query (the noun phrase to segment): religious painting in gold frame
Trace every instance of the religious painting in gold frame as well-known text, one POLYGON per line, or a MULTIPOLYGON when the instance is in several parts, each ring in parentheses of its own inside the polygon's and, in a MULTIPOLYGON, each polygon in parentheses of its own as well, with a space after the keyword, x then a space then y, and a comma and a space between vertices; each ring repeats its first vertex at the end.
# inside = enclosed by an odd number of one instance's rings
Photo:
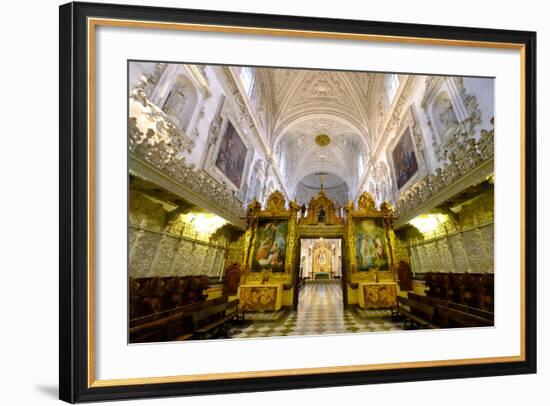
POLYGON ((382 217, 367 217, 365 218, 353 218, 354 223, 357 267, 357 271, 361 272, 378 271, 390 271, 390 261, 389 248, 387 242, 386 228, 382 217))
POLYGON ((274 219, 275 220, 263 219, 257 225, 256 235, 252 257, 252 263, 251 272, 260 272, 264 270, 271 272, 285 272, 284 266, 286 257, 287 242, 288 234, 288 220, 274 219))
POLYGON ((290 201, 287 206, 285 197, 282 192, 275 190, 268 197, 264 208, 259 202, 253 201, 248 208, 248 229, 245 235, 245 242, 244 255, 245 261, 243 282, 254 282, 265 281, 273 277, 277 282, 291 283, 297 251, 297 215, 299 208, 296 203, 290 201))
POLYGON ((392 239, 390 233, 389 222, 393 217, 393 208, 387 203, 382 203, 380 208, 376 208, 374 198, 367 191, 359 196, 356 209, 351 201, 345 208, 347 218, 346 225, 346 241, 351 281, 355 279, 358 272, 376 275, 379 272, 394 271, 392 239))

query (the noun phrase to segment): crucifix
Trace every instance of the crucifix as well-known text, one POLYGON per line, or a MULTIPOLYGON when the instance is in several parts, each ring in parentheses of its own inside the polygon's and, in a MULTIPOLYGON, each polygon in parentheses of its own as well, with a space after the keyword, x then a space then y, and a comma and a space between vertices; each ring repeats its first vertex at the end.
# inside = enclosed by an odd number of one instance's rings
POLYGON ((320 186, 321 192, 324 188, 324 184, 323 186, 324 179, 324 176, 328 174, 326 173, 318 173, 320 180, 320 186))

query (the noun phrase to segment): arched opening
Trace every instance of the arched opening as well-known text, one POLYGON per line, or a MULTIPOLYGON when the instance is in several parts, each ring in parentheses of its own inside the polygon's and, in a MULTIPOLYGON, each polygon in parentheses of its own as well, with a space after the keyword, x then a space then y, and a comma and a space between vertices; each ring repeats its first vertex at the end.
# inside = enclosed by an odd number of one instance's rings
POLYGON ((338 319, 342 318, 346 303, 344 294, 343 271, 343 240, 339 238, 319 238, 304 238, 300 240, 299 251, 300 258, 298 291, 296 297, 295 307, 297 311, 297 324, 304 327, 308 326, 309 320, 314 320, 322 317, 338 319))
POLYGON ((336 174, 324 172, 316 172, 303 177, 298 183, 295 190, 295 200, 300 206, 308 204, 312 198, 318 195, 322 189, 328 197, 335 202, 335 206, 338 208, 343 208, 349 198, 349 188, 346 181, 336 174))

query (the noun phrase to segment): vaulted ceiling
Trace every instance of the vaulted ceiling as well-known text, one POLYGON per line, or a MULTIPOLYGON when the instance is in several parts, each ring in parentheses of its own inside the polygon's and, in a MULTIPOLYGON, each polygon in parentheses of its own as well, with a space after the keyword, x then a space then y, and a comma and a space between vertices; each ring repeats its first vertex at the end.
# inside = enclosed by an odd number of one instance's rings
POLYGON ((286 155, 287 188, 292 191, 302 178, 313 173, 322 172, 333 173, 346 181, 351 189, 357 180, 357 161, 360 153, 367 157, 374 144, 373 130, 370 125, 374 110, 368 100, 379 85, 382 75, 364 72, 353 72, 289 69, 259 68, 256 77, 263 82, 270 99, 270 143, 274 151, 283 151, 286 155), (315 139, 318 134, 327 134, 331 142, 325 146, 316 145, 315 139))
POLYGON ((260 69, 268 84, 272 107, 273 127, 271 134, 272 144, 276 145, 280 138, 284 136, 288 129, 296 127, 302 120, 307 119, 314 115, 322 115, 330 117, 348 127, 348 131, 354 132, 368 144, 369 136, 367 112, 365 105, 369 84, 374 75, 367 73, 290 69, 260 69))

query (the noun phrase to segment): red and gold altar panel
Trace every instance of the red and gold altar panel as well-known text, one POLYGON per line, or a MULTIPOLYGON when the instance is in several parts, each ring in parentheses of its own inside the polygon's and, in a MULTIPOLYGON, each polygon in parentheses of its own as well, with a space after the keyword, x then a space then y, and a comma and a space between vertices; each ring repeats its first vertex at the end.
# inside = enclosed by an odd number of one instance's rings
POLYGON ((239 302, 240 310, 245 311, 276 311, 280 309, 282 305, 282 285, 276 284, 265 284, 263 285, 241 285, 239 289, 239 302))
POLYGON ((360 307, 368 309, 390 308, 397 304, 397 284, 394 282, 375 282, 373 283, 360 283, 359 285, 360 289, 359 302, 360 307))

